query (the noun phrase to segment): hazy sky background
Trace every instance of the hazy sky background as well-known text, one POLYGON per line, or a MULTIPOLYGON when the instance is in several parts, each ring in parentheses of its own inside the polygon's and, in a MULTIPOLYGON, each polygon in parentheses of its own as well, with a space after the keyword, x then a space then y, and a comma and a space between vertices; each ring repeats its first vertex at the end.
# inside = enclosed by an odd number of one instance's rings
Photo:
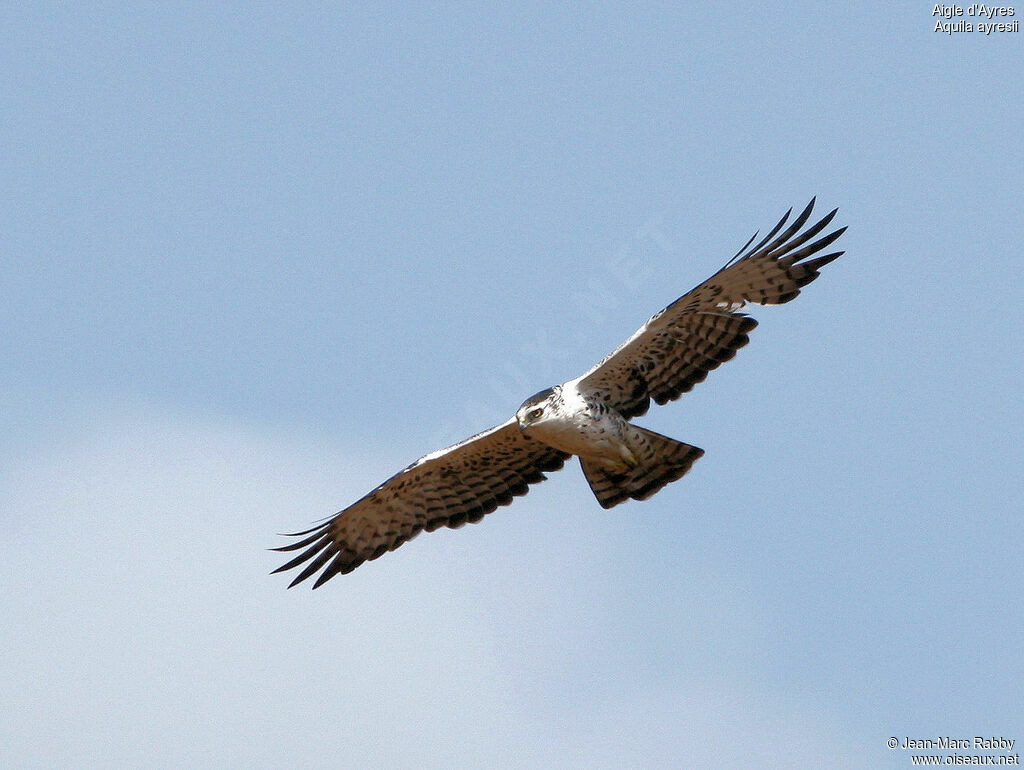
POLYGON ((78 7, 7 3, 0 13, 0 520, 6 533, 0 545, 0 755, 9 767, 911 767, 909 752, 886 748, 886 738, 1002 736, 1024 743, 1024 601, 1022 589, 1021 251, 1024 33, 935 33, 931 3, 645 4, 475 4, 401 6, 99 3, 78 7), (793 304, 763 311, 750 347, 677 404, 652 410, 639 423, 707 450, 690 475, 646 502, 600 510, 575 464, 479 525, 430 534, 313 592, 266 573, 280 564, 277 532, 298 530, 346 505, 420 455, 506 419, 529 393, 580 374, 659 309, 715 271, 750 235, 816 195, 821 214, 838 205, 846 254, 793 304))

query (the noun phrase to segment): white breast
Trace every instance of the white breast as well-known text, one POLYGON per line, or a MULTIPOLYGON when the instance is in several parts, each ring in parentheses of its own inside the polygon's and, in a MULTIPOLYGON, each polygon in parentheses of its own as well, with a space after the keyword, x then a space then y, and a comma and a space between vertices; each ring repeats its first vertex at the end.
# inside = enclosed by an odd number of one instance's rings
POLYGON ((592 409, 581 395, 573 382, 563 385, 559 407, 542 420, 531 427, 529 435, 560 450, 584 457, 596 457, 619 458, 620 432, 619 423, 624 421, 612 414, 599 412, 592 409))

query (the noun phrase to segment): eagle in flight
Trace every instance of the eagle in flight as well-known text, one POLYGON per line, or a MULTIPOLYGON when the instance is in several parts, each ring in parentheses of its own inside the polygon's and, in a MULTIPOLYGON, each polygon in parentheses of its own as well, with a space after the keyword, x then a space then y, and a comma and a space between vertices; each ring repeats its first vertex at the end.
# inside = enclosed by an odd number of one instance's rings
POLYGON ((320 572, 313 587, 395 549, 421 532, 478 522, 486 514, 524 494, 573 455, 579 456, 583 473, 602 508, 610 508, 630 498, 643 501, 685 474, 704 451, 632 424, 630 420, 646 413, 652 399, 661 405, 690 390, 749 341, 748 334, 758 323, 740 311, 748 302, 766 305, 782 304, 792 299, 843 251, 817 255, 841 236, 845 227, 813 240, 832 222, 837 209, 804 230, 814 206, 814 198, 787 228, 791 209, 767 235, 751 247, 757 233, 717 273, 649 319, 631 338, 582 376, 540 392, 524 401, 512 419, 444 449, 425 455, 322 524, 287 537, 302 538, 275 551, 302 551, 274 573, 303 566, 289 588, 320 572))

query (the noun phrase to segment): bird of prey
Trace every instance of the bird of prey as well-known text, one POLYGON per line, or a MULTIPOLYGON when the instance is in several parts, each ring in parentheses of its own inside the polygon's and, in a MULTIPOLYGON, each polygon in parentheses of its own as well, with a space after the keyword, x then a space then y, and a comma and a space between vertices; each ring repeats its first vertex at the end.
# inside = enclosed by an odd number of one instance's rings
POLYGON ((449 447, 425 455, 328 520, 308 530, 287 536, 302 539, 274 550, 303 552, 273 572, 285 571, 304 565, 289 588, 320 572, 313 587, 397 548, 420 532, 477 522, 486 514, 524 494, 575 454, 599 504, 607 509, 628 499, 645 500, 685 474, 704 450, 634 425, 629 421, 647 412, 651 399, 661 405, 690 390, 746 343, 757 322, 740 311, 748 302, 770 306, 790 301, 843 251, 816 256, 846 231, 843 227, 812 241, 833 221, 836 209, 804 230, 814 206, 814 198, 787 228, 791 209, 767 235, 751 247, 757 233, 717 273, 649 319, 633 336, 582 376, 540 392, 525 400, 510 420, 449 447))

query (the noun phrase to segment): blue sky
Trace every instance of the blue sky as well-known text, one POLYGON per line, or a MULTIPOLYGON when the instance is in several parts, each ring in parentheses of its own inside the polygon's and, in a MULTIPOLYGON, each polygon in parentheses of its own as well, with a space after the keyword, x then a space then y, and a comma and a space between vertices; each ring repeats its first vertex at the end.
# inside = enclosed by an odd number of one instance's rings
POLYGON ((111 4, 5 7, 0 65, 0 323, 0 544, 2 756, 17 767, 538 767, 910 767, 909 752, 885 748, 887 737, 1000 736, 1024 742, 1024 602, 1022 598, 1020 300, 1022 34, 935 33, 931 3, 792 4, 782 7, 658 4, 441 4, 382 7, 111 4), (688 476, 648 501, 600 510, 575 464, 478 525, 428 535, 312 593, 266 573, 278 565, 277 537, 336 511, 420 455, 506 419, 526 395, 584 372, 653 313, 712 273, 754 232, 816 195, 821 213, 839 205, 846 254, 793 304, 760 310, 751 345, 687 397, 638 421, 708 451, 688 476))

